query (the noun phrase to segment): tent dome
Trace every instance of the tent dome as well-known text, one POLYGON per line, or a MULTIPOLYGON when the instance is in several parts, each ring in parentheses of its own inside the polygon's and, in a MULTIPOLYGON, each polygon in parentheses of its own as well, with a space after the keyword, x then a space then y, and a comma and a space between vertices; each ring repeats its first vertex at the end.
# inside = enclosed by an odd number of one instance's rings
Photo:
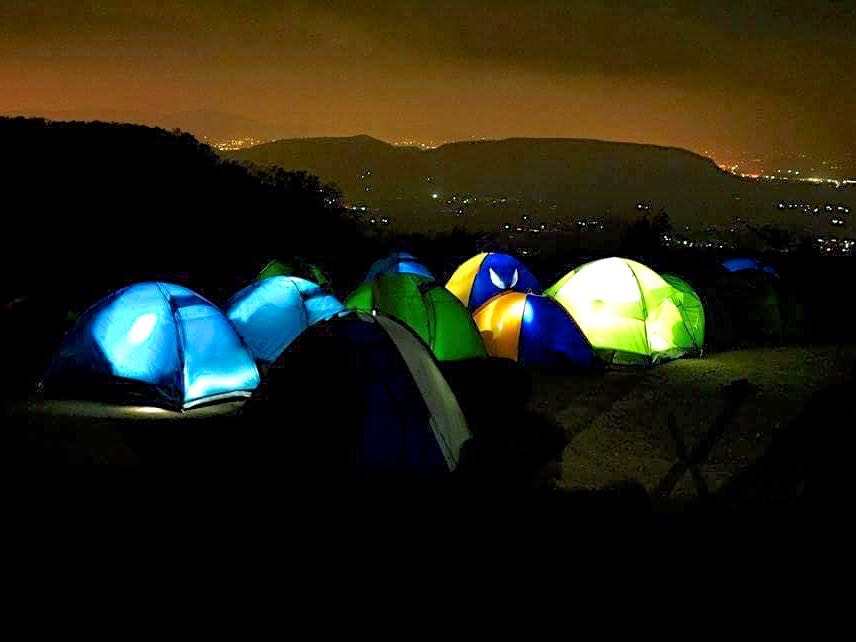
POLYGON ((163 282, 143 282, 121 289, 106 297, 87 310, 67 335, 51 363, 45 378, 45 389, 48 394, 117 400, 130 400, 184 409, 200 403, 233 396, 247 396, 259 385, 259 375, 252 357, 227 319, 213 304, 187 288, 163 282))
POLYGON ((505 292, 494 297, 476 311, 474 318, 491 356, 507 358, 529 365, 548 366, 567 364, 582 366, 593 366, 596 362, 596 358, 586 338, 565 309, 555 301, 544 296, 514 292, 505 292))
POLYGON ((350 309, 366 312, 377 311, 400 321, 416 333, 430 348, 439 361, 451 361, 487 357, 484 344, 469 312, 454 295, 433 280, 416 274, 387 273, 379 275, 376 280, 365 282, 346 299, 345 306, 350 309))
POLYGON ((663 279, 677 291, 672 297, 673 302, 679 308, 687 330, 699 352, 703 350, 705 342, 705 336, 706 320, 704 306, 699 295, 689 282, 676 274, 662 274, 663 279))
POLYGON ((690 314, 683 309, 686 295, 671 285, 654 271, 642 264, 628 259, 612 257, 585 264, 570 272, 544 292, 565 307, 577 323, 597 352, 608 362, 619 364, 649 364, 690 354, 700 354, 703 336, 697 336, 699 328, 690 329, 694 324, 690 314))
POLYGON ((771 266, 755 258, 747 257, 734 257, 722 261, 722 267, 728 272, 738 272, 746 270, 755 270, 765 272, 775 277, 779 277, 778 272, 771 266))
POLYGON ((473 312, 494 296, 508 290, 520 292, 541 292, 541 286, 534 276, 520 261, 511 255, 499 253, 481 253, 461 264, 453 274, 445 286, 473 312))
POLYGON ((408 253, 393 253, 382 259, 375 261, 370 267, 364 281, 371 281, 377 278, 380 274, 389 273, 399 273, 416 274, 434 280, 433 274, 412 255, 408 253))
POLYGON ((226 305, 226 315, 246 344, 255 359, 265 363, 272 363, 297 336, 311 325, 341 312, 344 308, 340 301, 316 284, 298 277, 272 276, 251 284, 234 295, 226 305))
POLYGON ((785 336, 800 336, 803 312, 802 307, 780 278, 764 270, 747 269, 721 275, 714 283, 711 290, 721 302, 731 321, 735 337, 740 341, 767 341, 785 336))
POLYGON ((287 262, 276 259, 269 262, 260 272, 257 277, 257 281, 272 277, 279 276, 295 276, 316 283, 323 288, 330 288, 330 281, 326 274, 315 264, 296 256, 293 260, 287 262))
POLYGON ((471 435, 456 398, 424 344, 405 326, 383 315, 369 315, 359 312, 339 316, 315 325, 302 334, 278 359, 245 411, 249 419, 267 427, 270 439, 285 439, 296 460, 316 463, 323 458, 333 474, 345 471, 357 471, 400 474, 441 474, 455 469, 460 459, 461 448, 471 435), (301 418, 312 423, 302 427, 295 423, 295 408, 306 409, 301 418))

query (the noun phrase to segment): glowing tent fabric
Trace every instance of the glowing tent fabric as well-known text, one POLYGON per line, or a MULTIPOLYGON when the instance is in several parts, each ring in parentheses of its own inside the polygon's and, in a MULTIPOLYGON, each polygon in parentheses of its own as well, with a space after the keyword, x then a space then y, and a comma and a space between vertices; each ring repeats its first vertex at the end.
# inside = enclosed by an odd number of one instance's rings
POLYGON ((680 310, 685 326, 693 341, 694 345, 698 346, 699 352, 703 350, 705 342, 705 334, 706 320, 704 308, 700 297, 693 287, 684 279, 674 274, 663 274, 662 278, 675 289, 676 293, 672 296, 672 300, 680 310))
POLYGON ((484 344, 469 312, 454 295, 431 279, 413 274, 389 273, 379 275, 376 280, 364 282, 345 302, 346 308, 368 312, 378 311, 403 323, 416 333, 430 348, 439 361, 451 361, 487 357, 484 344))
POLYGON ((631 260, 620 258, 609 258, 585 264, 571 272, 544 292, 563 305, 580 327, 595 350, 608 362, 619 364, 651 364, 662 360, 701 353, 703 337, 698 337, 697 318, 695 330, 691 330, 693 321, 683 307, 686 294, 676 289, 650 268, 631 260))
POLYGON ((284 352, 247 408, 248 417, 272 428, 273 437, 281 436, 296 462, 324 462, 332 475, 345 471, 432 476, 454 470, 460 461, 462 445, 472 437, 457 400, 424 344, 406 327, 386 316, 351 313, 322 322, 307 330, 284 352), (299 416, 311 423, 300 426, 299 416), (295 408, 304 409, 302 415, 296 415, 295 408))
POLYGON ((269 262, 261 271, 257 276, 257 280, 261 280, 272 277, 279 276, 295 276, 316 283, 323 288, 330 288, 330 282, 327 276, 317 265, 296 257, 293 261, 285 262, 275 259, 269 262))
POLYGON ((419 275, 434 280, 433 274, 412 255, 408 253, 392 253, 387 257, 374 262, 371 266, 365 278, 365 281, 371 281, 375 279, 380 275, 386 273, 402 273, 419 275))
POLYGON ((183 409, 200 403, 233 396, 247 396, 259 385, 259 375, 253 359, 229 322, 215 306, 197 294, 181 286, 159 282, 144 282, 127 287, 107 296, 84 313, 65 339, 49 367, 45 380, 45 389, 48 394, 124 401, 128 400, 183 409))
POLYGON ((469 310, 474 311, 492 297, 508 290, 526 293, 530 292, 541 293, 540 283, 524 265, 513 256, 499 253, 481 253, 463 263, 450 278, 446 286, 469 310))
POLYGON ((293 340, 307 328, 317 322, 331 317, 345 309, 340 301, 316 284, 298 277, 272 276, 248 285, 232 297, 226 307, 226 315, 250 350, 254 358, 264 363, 272 363, 293 340))
POLYGON ((474 318, 490 355, 514 360, 527 365, 546 366, 569 365, 588 367, 596 364, 596 357, 584 335, 565 310, 555 301, 544 296, 514 292, 505 292, 491 299, 476 311, 474 318))

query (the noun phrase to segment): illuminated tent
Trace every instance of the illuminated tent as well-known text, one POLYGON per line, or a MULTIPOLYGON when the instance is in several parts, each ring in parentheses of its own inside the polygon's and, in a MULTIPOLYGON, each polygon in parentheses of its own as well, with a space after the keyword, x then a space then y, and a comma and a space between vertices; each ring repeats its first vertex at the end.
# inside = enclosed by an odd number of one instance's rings
POLYGON ((579 328, 563 307, 552 299, 539 295, 514 292, 505 292, 489 300, 474 313, 474 318, 490 355, 514 360, 527 365, 550 366, 569 364, 586 367, 595 365, 596 358, 589 343, 579 328))
POLYGON ((607 362, 619 364, 648 364, 685 355, 699 355, 702 348, 703 332, 699 335, 697 315, 683 309, 687 294, 677 289, 648 267, 631 260, 620 258, 609 258, 585 264, 569 273, 544 292, 565 307, 582 330, 595 350, 607 362))
POLYGON ((439 361, 451 361, 487 357, 485 347, 469 312, 454 295, 431 279, 413 274, 390 273, 381 275, 375 281, 365 282, 345 301, 346 308, 368 312, 378 311, 403 323, 416 333, 430 348, 439 361))
POLYGON ((662 278, 677 291, 671 298, 680 311, 687 330, 700 352, 702 351, 705 343, 705 331, 706 323, 705 310, 701 298, 694 288, 682 277, 672 274, 663 274, 662 278))
POLYGON ((293 261, 286 262, 275 259, 268 263, 257 276, 257 281, 276 276, 295 276, 316 283, 323 288, 330 288, 330 280, 322 270, 315 264, 296 257, 293 261))
POLYGON ((355 471, 400 474, 441 474, 455 469, 460 460, 462 445, 472 437, 457 400, 423 342, 405 326, 385 316, 357 312, 339 316, 309 328, 278 359, 245 411, 249 420, 270 429, 270 439, 281 438, 296 462, 306 461, 316 468, 321 460, 331 474, 355 471), (301 426, 295 408, 305 410, 306 425, 301 426))
POLYGON ((748 270, 753 270, 765 272, 775 277, 779 277, 778 272, 772 267, 755 258, 747 257, 735 257, 722 261, 722 267, 728 272, 738 272, 748 270))
POLYGON ((387 257, 374 262, 371 266, 365 278, 365 281, 371 281, 375 279, 380 275, 386 273, 399 273, 416 274, 430 279, 434 279, 433 274, 412 255, 408 253, 392 253, 387 257))
POLYGON ((473 312, 481 305, 494 296, 508 290, 520 292, 541 292, 541 287, 538 281, 526 267, 516 258, 507 254, 495 253, 481 253, 463 263, 453 274, 445 286, 473 312))
POLYGON ((316 284, 298 277, 272 276, 253 283, 236 293, 226 305, 226 315, 246 344, 255 359, 264 363, 272 363, 297 336, 311 325, 341 312, 344 308, 340 301, 316 284))
POLYGON ((136 402, 185 409, 201 403, 235 396, 247 396, 259 385, 259 375, 252 357, 225 316, 210 302, 184 287, 160 282, 143 282, 121 289, 101 300, 84 313, 66 337, 51 363, 45 376, 45 390, 48 395, 136 402))

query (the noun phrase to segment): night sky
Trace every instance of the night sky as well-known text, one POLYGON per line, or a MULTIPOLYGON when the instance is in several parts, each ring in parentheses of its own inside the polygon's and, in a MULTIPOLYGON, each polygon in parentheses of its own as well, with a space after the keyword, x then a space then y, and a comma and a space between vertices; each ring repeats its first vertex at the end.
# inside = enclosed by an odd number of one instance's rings
POLYGON ((676 145, 725 156, 733 151, 802 151, 815 156, 844 154, 856 145, 856 1, 827 2, 751 0, 675 1, 666 3, 591 1, 472 2, 443 0, 266 2, 244 0, 148 2, 125 0, 95 2, 0 0, 0 112, 115 111, 120 114, 161 113, 203 109, 229 112, 275 126, 284 135, 342 135, 365 133, 389 140, 445 141, 475 137, 542 136, 588 137, 676 145))

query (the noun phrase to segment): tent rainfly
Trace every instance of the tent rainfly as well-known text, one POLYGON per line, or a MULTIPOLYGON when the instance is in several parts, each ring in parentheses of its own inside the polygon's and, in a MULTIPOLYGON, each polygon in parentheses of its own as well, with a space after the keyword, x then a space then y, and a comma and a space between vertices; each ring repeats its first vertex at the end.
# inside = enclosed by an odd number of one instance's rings
POLYGON ((317 284, 323 288, 330 289, 330 280, 321 268, 313 263, 300 258, 296 258, 289 262, 282 261, 275 259, 269 262, 260 272, 257 277, 257 281, 272 277, 279 276, 292 276, 301 278, 317 284))
POLYGON ((491 356, 511 359, 527 365, 546 366, 569 365, 585 367, 593 366, 598 362, 591 347, 580 329, 562 306, 552 299, 540 295, 506 292, 493 297, 476 311, 474 318, 491 356))
POLYGON ((199 295, 181 286, 160 282, 143 282, 121 289, 101 300, 84 313, 66 337, 52 361, 45 376, 45 391, 49 396, 78 397, 112 401, 131 401, 180 409, 225 398, 247 396, 259 385, 259 374, 252 357, 229 322, 218 308, 199 295))
POLYGON ((239 291, 231 298, 226 307, 226 314, 256 360, 267 364, 272 363, 293 340, 307 328, 317 322, 331 317, 344 309, 343 305, 333 296, 316 284, 298 277, 273 276, 253 283, 239 291))
POLYGON ((342 472, 360 472, 425 477, 432 477, 454 471, 460 460, 462 447, 472 436, 455 396, 423 342, 405 326, 381 314, 371 315, 356 311, 318 323, 307 330, 284 352, 269 371, 265 381, 245 411, 250 419, 261 416, 263 426, 282 421, 282 430, 271 431, 272 438, 281 438, 297 464, 322 461, 333 476, 342 472), (302 420, 312 424, 292 425, 295 409, 303 409, 302 420))
POLYGON ((397 273, 414 274, 422 276, 429 279, 434 279, 434 275, 411 254, 407 253, 399 253, 395 252, 382 259, 375 261, 370 267, 364 281, 372 281, 382 274, 389 273, 397 273))
POLYGON ((460 264, 445 286, 473 312, 492 297, 506 291, 528 292, 541 293, 541 287, 534 275, 516 258, 507 254, 495 253, 481 253, 460 264))
MULTIPOLYGON (((703 333, 699 333, 698 314, 683 307, 688 295, 672 286, 653 270, 640 263, 628 259, 612 257, 585 264, 570 272, 544 292, 563 305, 577 323, 599 355, 608 363, 635 365, 644 365, 688 355, 699 355, 702 349, 703 333)), ((691 306, 700 305, 696 298, 691 306)))
POLYGON ((468 311, 459 300, 441 285, 423 276, 401 273, 380 274, 376 280, 365 282, 345 300, 346 308, 370 313, 376 311, 391 317, 403 323, 416 333, 430 348, 439 361, 452 361, 476 358, 483 358, 487 356, 481 337, 468 311))

